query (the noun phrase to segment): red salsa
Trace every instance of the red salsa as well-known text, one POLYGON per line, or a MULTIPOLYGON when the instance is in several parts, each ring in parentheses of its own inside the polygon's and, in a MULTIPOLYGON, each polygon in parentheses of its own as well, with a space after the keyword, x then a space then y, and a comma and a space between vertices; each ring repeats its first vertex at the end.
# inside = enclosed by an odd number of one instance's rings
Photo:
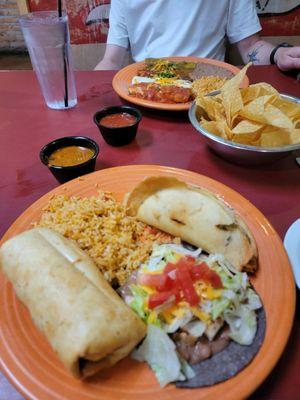
POLYGON ((123 112, 112 114, 102 117, 99 123, 104 126, 110 128, 118 128, 132 125, 137 121, 136 117, 128 113, 124 112, 123 112))

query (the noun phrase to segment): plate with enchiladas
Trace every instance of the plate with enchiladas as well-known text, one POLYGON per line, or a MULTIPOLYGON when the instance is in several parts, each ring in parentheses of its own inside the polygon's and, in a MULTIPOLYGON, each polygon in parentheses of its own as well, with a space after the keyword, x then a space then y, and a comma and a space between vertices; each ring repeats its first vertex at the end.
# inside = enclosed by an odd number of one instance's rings
MULTIPOLYGON (((131 64, 118 71, 114 77, 112 83, 115 92, 122 98, 132 103, 145 107, 164 110, 177 111, 188 110, 194 98, 200 93, 204 95, 220 90, 226 81, 239 72, 239 68, 230 64, 221 61, 206 58, 188 57, 170 57, 168 58, 149 58, 143 61, 131 64)), ((246 87, 250 84, 246 75, 241 86, 246 87)))
POLYGON ((0 366, 8 378, 25 397, 31 399, 132 399, 179 399, 246 398, 261 384, 273 368, 284 350, 292 326, 295 307, 295 286, 288 258, 279 237, 265 217, 249 202, 235 191, 215 180, 189 171, 164 166, 142 165, 105 169, 76 179, 56 188, 36 201, 12 224, 0 242, 0 314, 0 366))

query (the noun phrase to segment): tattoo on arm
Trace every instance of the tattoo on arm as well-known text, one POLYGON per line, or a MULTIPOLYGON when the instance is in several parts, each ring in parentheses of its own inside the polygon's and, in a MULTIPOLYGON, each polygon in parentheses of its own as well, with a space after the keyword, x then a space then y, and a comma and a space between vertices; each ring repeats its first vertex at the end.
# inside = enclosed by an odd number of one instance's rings
POLYGON ((263 45, 260 45, 258 48, 254 49, 249 53, 247 54, 249 62, 254 62, 252 63, 259 62, 258 54, 259 50, 263 45))

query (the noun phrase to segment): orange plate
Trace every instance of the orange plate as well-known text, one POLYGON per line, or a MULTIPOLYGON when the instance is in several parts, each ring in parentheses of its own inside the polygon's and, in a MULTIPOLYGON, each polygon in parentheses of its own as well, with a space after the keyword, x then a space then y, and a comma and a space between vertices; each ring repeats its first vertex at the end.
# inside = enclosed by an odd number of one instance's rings
MULTIPOLYGON (((175 111, 179 111, 188 110, 192 102, 184 103, 179 103, 175 104, 169 103, 161 103, 143 99, 128 95, 128 87, 131 83, 133 77, 137 75, 137 71, 144 65, 144 62, 137 62, 129 65, 120 70, 113 78, 112 85, 116 93, 122 98, 132 103, 142 106, 155 109, 175 111)), ((241 70, 239 68, 227 63, 220 61, 206 58, 188 57, 169 57, 166 59, 177 61, 184 61, 201 62, 205 63, 210 64, 224 68, 235 74, 241 70)), ((241 87, 245 87, 249 86, 249 80, 246 75, 243 81, 241 87)))
POLYGON ((226 399, 245 398, 259 386, 270 372, 279 358, 286 344, 292 325, 295 306, 295 286, 288 259, 280 239, 266 218, 250 203, 236 192, 220 183, 209 178, 195 173, 170 167, 139 165, 112 168, 96 172, 58 187, 42 197, 26 210, 14 223, 3 237, 3 241, 31 227, 31 223, 39 219, 43 207, 53 195, 65 193, 72 195, 89 196, 97 193, 96 183, 101 190, 112 191, 118 200, 122 199, 125 192, 129 191, 146 176, 169 174, 192 184, 200 185, 222 196, 246 221, 255 236, 259 250, 260 270, 252 281, 264 304, 267 320, 266 336, 260 351, 250 365, 234 377, 222 383, 210 387, 198 389, 177 389, 172 383, 165 388, 160 388, 153 374, 147 365, 132 360, 128 357, 112 368, 87 381, 82 382, 71 377, 61 364, 43 336, 34 326, 27 310, 16 298, 11 285, 6 280, 4 276, 0 274, 0 365, 7 376, 26 398, 49 400, 59 399, 78 400, 102 399, 119 400, 149 400, 158 399, 162 400, 191 399, 226 399))

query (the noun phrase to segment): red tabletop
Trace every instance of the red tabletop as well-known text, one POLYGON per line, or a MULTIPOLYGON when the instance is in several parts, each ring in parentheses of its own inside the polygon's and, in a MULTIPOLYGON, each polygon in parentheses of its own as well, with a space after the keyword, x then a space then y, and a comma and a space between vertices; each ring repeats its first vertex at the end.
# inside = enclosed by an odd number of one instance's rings
MULTIPOLYGON (((300 170, 295 161, 295 154, 267 166, 252 167, 238 166, 224 160, 209 150, 204 141, 191 125, 185 112, 174 113, 140 108, 143 114, 136 140, 130 145, 119 148, 112 148, 104 142, 92 120, 93 113, 106 106, 119 104, 123 101, 114 93, 111 84, 114 73, 109 71, 77 72, 76 77, 79 103, 75 108, 67 111, 55 111, 47 108, 43 101, 36 78, 32 71, 1 71, 0 76, 0 238, 10 225, 29 205, 41 196, 58 185, 56 181, 39 160, 39 152, 42 146, 53 139, 67 135, 80 135, 89 136, 100 144, 100 152, 96 166, 97 170, 109 167, 133 164, 157 164, 182 168, 206 175, 227 185, 239 192, 264 213, 282 238, 290 224, 300 216, 300 170)), ((271 375, 251 397, 253 399, 300 399, 300 315, 296 312, 294 327, 286 349, 271 375)), ((263 81, 270 83, 282 93, 294 95, 300 97, 300 85, 293 74, 289 75, 281 73, 273 66, 250 67, 248 74, 251 83, 263 81)), ((0 400, 18 400, 22 398, 0 372, 0 400)), ((299 312, 299 295, 297 308, 299 312)))

